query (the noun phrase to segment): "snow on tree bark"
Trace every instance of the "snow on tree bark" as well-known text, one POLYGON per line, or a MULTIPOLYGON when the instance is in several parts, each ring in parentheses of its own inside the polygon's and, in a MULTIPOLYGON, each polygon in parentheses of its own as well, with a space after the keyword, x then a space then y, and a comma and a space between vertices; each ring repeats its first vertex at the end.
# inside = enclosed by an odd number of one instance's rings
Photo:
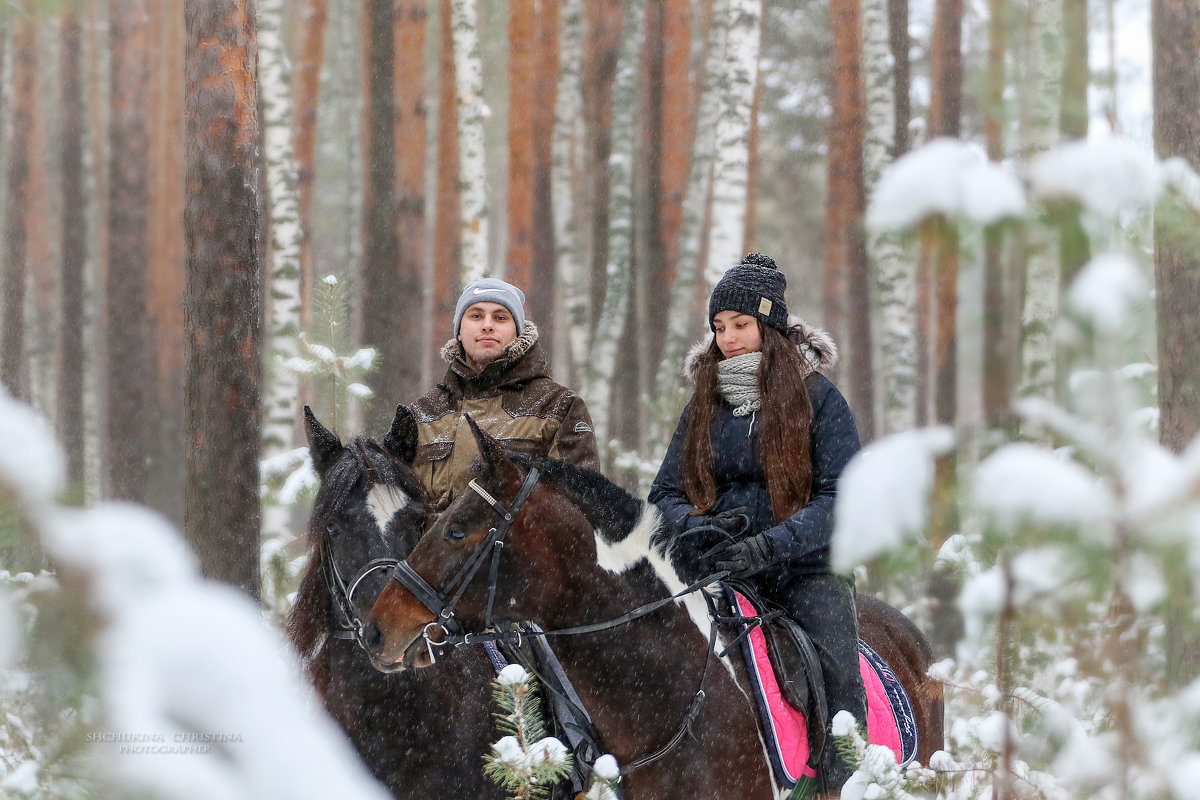
POLYGON ((260 416, 262 298, 259 268, 259 144, 255 71, 257 41, 253 0, 189 0, 186 6, 187 197, 184 222, 188 251, 187 324, 187 435, 190 452, 188 459, 186 533, 206 575, 236 585, 256 598, 259 593, 259 534, 258 467, 260 416))
POLYGON ((483 122, 487 110, 482 95, 482 64, 478 40, 476 0, 451 0, 458 113, 461 201, 461 251, 462 279, 464 284, 482 277, 488 273, 487 244, 488 209, 486 190, 485 149, 483 122))

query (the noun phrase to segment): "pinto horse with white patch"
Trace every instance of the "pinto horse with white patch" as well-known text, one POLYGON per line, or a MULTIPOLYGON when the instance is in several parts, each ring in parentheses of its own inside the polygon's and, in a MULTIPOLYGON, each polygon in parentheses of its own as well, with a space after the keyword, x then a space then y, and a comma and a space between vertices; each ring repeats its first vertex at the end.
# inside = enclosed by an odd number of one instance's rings
MULTIPOLYGON (((455 636, 458 642, 497 640, 512 648, 514 625, 528 646, 533 622, 553 640, 553 651, 581 706, 588 710, 601 747, 623 765, 622 791, 627 800, 747 798, 775 798, 788 793, 775 778, 736 649, 713 667, 713 644, 718 638, 703 593, 687 592, 662 551, 650 543, 660 524, 659 512, 593 472, 554 460, 511 456, 472 423, 482 456, 470 491, 462 493, 414 548, 380 594, 367 622, 363 640, 377 662, 420 667, 431 664, 439 641, 462 625, 474 633, 455 636)), ((922 761, 942 744, 941 687, 924 677, 930 653, 894 640, 920 634, 894 609, 895 618, 865 622, 861 631, 890 662, 919 709, 922 761)), ((866 609, 890 608, 874 600, 866 609)))
POLYGON ((402 405, 382 442, 358 436, 345 445, 305 408, 305 422, 312 462, 321 480, 309 525, 309 562, 287 622, 289 638, 305 660, 311 677, 330 715, 341 726, 371 773, 400 800, 439 800, 446 797, 501 798, 505 793, 483 775, 482 762, 492 743, 490 712, 492 668, 482 651, 458 652, 440 661, 435 669, 398 671, 395 665, 373 664, 361 645, 362 622, 396 561, 408 554, 423 532, 429 510, 424 486, 410 467, 418 436, 412 414, 402 405))

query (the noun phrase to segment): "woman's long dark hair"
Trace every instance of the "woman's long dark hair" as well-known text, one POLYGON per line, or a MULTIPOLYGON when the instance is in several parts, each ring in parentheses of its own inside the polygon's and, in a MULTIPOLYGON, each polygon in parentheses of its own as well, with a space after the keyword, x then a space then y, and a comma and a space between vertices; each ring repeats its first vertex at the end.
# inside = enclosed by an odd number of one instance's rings
MULTIPOLYGON (((770 497, 773 517, 776 523, 783 521, 808 502, 812 481, 812 469, 809 434, 813 413, 805 378, 811 369, 797 347, 778 329, 759 323, 763 355, 757 372, 762 406, 759 414, 758 454, 770 497)), ((716 408, 723 401, 719 390, 717 364, 723 357, 714 339, 699 359, 694 394, 687 422, 683 463, 684 489, 697 514, 709 513, 716 501, 711 425, 716 408)))

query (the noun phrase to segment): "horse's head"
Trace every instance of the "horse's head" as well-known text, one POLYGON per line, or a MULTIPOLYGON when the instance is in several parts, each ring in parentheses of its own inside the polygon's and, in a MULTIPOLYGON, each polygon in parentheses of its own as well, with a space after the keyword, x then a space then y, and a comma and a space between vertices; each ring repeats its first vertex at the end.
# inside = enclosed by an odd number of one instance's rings
POLYGON ((481 454, 472 484, 457 497, 423 537, 377 599, 366 628, 366 644, 376 662, 425 667, 432 661, 422 633, 449 615, 473 632, 483 630, 489 623, 503 619, 540 619, 562 599, 562 589, 569 584, 571 565, 589 557, 580 548, 591 548, 590 561, 596 560, 590 526, 579 510, 552 487, 537 482, 537 474, 515 462, 468 417, 481 454), (563 536, 572 531, 583 535, 563 536))
POLYGON ((308 407, 304 408, 306 430, 312 462, 321 482, 309 523, 311 563, 299 594, 327 608, 321 616, 333 623, 336 636, 361 640, 362 622, 396 560, 405 557, 421 536, 427 517, 427 493, 411 467, 416 445, 416 427, 411 412, 401 404, 383 442, 358 436, 345 445, 319 422, 308 407))

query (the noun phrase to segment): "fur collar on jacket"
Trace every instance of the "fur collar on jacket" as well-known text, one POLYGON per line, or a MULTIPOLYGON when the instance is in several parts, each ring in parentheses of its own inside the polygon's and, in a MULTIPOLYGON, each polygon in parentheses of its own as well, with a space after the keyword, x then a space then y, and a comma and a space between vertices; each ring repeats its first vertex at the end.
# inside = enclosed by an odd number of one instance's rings
MULTIPOLYGON (((809 373, 834 367, 838 361, 838 349, 831 335, 823 329, 812 326, 795 316, 789 316, 787 336, 798 348, 804 356, 809 366, 809 373)), ((700 358, 713 341, 714 335, 709 333, 691 347, 684 361, 682 375, 688 381, 694 384, 700 358)))
POLYGON ((478 381, 490 385, 500 384, 502 377, 511 380, 527 380, 544 375, 546 371, 545 359, 538 350, 535 358, 525 359, 519 376, 508 374, 514 366, 532 352, 540 339, 536 325, 527 318, 524 324, 522 332, 505 350, 496 360, 486 366, 482 372, 476 373, 467 363, 462 345, 455 337, 446 342, 441 351, 442 358, 449 364, 451 372, 468 382, 478 381))

